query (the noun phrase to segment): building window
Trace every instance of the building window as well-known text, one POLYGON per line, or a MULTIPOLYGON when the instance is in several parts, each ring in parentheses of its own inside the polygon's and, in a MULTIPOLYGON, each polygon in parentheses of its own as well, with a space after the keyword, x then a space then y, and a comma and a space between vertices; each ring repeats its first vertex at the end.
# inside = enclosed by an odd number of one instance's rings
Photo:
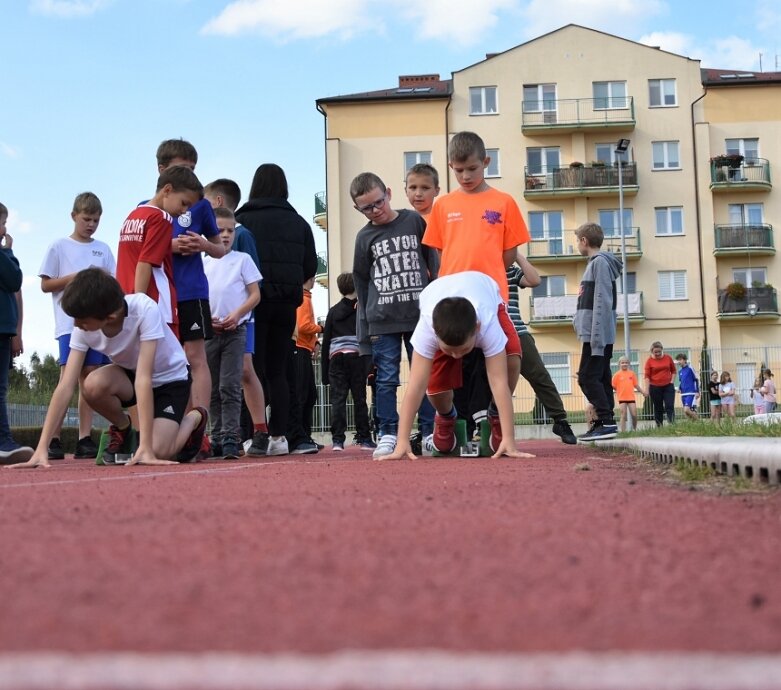
POLYGON ((750 267, 746 268, 732 268, 733 282, 740 283, 749 288, 757 286, 764 286, 767 282, 767 271, 766 267, 757 267, 755 268, 750 267))
POLYGON ((528 174, 535 175, 545 174, 552 171, 556 168, 560 167, 560 151, 558 147, 547 147, 543 148, 527 148, 527 168, 528 174))
POLYGON ((556 123, 557 117, 556 84, 534 84, 532 85, 524 85, 523 90, 523 112, 528 113, 543 113, 542 123, 556 123))
POLYGON ((412 151, 404 153, 404 174, 406 174, 414 165, 422 163, 431 164, 432 158, 432 151, 412 151))
POLYGON ((664 169, 680 169, 679 142, 677 141, 652 142, 653 164, 653 170, 664 169))
POLYGON ((750 203, 748 204, 729 204, 728 208, 729 216, 729 223, 733 225, 760 225, 764 224, 763 203, 750 203))
POLYGON ((540 356, 552 380, 560 394, 570 394, 572 391, 571 385, 572 378, 569 353, 544 353, 540 352, 540 356))
MULTIPOLYGON (((601 209, 598 211, 599 223, 602 228, 606 238, 615 237, 620 237, 620 222, 619 224, 620 213, 619 209, 601 209)), ((631 236, 633 233, 633 209, 629 208, 624 208, 623 221, 623 231, 625 236, 631 236)))
POLYGON ((756 164, 758 162, 759 152, 758 138, 752 138, 748 139, 725 139, 725 154, 730 155, 738 154, 744 156, 744 163, 756 164))
POLYGON ((470 87, 469 91, 470 95, 470 115, 474 115, 493 114, 498 113, 498 98, 497 87, 493 86, 484 86, 482 87, 470 87))
POLYGON ((617 109, 627 109, 626 82, 620 81, 616 82, 593 82, 593 88, 594 110, 617 109))
POLYGON ((650 107, 671 107, 677 105, 676 88, 676 83, 675 79, 656 79, 654 80, 649 80, 649 103, 650 107))
POLYGON ((658 289, 659 301, 665 301, 684 300, 688 298, 687 291, 686 270, 681 271, 662 271, 658 272, 658 289))
POLYGON ((564 296, 566 293, 566 280, 564 275, 552 275, 550 276, 542 276, 540 285, 532 289, 532 293, 533 297, 545 297, 564 296))
MULTIPOLYGON (((563 211, 530 211, 528 215, 529 221, 529 228, 532 241, 548 242, 547 251, 541 252, 544 254, 555 255, 559 255, 563 253, 563 211)), ((569 253, 574 253, 573 245, 569 245, 568 249, 569 253)))
POLYGON ((500 164, 499 149, 495 148, 496 149, 486 149, 486 156, 491 159, 485 171, 485 177, 500 177, 500 164))
MULTIPOLYGON (((627 285, 628 289, 627 294, 634 294, 637 292, 636 285, 637 284, 636 277, 636 272, 627 272, 626 279, 627 277, 627 285)), ((619 294, 623 294, 623 273, 615 280, 616 284, 617 290, 619 294)))
POLYGON ((684 235, 683 222, 683 207, 658 207, 655 209, 656 225, 656 235, 661 236, 684 235))

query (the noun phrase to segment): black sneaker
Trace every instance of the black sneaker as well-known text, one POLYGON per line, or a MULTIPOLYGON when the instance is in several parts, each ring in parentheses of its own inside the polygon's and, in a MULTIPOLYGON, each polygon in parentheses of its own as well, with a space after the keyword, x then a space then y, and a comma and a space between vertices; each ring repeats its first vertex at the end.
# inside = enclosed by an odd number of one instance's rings
POLYGON ((98 448, 90 436, 86 436, 78 440, 73 458, 82 459, 93 459, 97 457, 98 448))
POLYGON ((225 441, 222 445, 222 450, 221 454, 224 459, 239 459, 239 444, 234 441, 225 441))
POLYGON ((62 460, 65 456, 63 447, 59 438, 56 437, 51 439, 48 449, 48 460, 62 460))
POLYGON ((422 432, 418 431, 411 434, 409 440, 411 449, 414 455, 422 455, 423 443, 423 436, 422 432))
POLYGON ((265 456, 267 453, 269 442, 269 436, 268 432, 258 431, 253 434, 251 445, 247 451, 246 450, 248 456, 265 456))
POLYGON ((552 428, 552 433, 560 437, 563 443, 572 445, 577 443, 577 439, 574 434, 567 420, 561 420, 555 421, 552 428))
POLYGON ((588 432, 577 437, 577 441, 580 443, 586 443, 594 441, 605 440, 615 438, 618 432, 617 425, 608 423, 608 425, 600 421, 596 421, 588 432))
POLYGON ((314 444, 317 447, 318 451, 322 450, 326 447, 324 445, 319 443, 312 438, 311 437, 307 440, 310 444, 314 444))
POLYGON ((317 444, 308 440, 306 440, 299 443, 294 447, 289 450, 289 454, 315 454, 319 452, 317 444))

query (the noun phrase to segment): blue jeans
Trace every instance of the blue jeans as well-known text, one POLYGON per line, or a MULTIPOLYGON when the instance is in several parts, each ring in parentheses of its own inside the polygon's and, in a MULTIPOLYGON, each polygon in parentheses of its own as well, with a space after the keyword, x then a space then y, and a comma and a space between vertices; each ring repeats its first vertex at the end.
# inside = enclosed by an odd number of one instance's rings
MULTIPOLYGON (((375 398, 376 412, 379 423, 379 435, 397 435, 398 428, 397 391, 400 381, 401 347, 403 341, 409 362, 412 357, 412 347, 410 343, 411 332, 386 334, 371 337, 372 357, 377 370, 375 382, 376 388, 375 398)), ((419 410, 419 427, 424 436, 432 433, 434 424, 434 409, 425 396, 419 410)))

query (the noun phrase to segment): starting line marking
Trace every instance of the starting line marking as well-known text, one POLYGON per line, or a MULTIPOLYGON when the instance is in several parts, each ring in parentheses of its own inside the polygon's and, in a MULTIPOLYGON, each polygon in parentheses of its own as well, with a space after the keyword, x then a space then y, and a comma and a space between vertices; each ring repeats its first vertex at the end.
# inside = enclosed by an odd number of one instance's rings
POLYGON ((781 655, 763 654, 647 652, 589 652, 511 654, 438 651, 355 651, 317 655, 204 653, 200 654, 144 654, 128 653, 82 654, 38 653, 0 654, 0 690, 164 690, 450 690, 776 690, 781 688, 781 655))

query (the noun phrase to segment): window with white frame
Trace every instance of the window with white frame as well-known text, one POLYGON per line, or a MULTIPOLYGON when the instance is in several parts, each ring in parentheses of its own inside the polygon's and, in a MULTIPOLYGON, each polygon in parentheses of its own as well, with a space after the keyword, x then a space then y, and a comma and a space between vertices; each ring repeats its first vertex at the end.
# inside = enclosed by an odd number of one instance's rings
POLYGON ((560 151, 559 147, 533 147, 527 149, 527 173, 533 175, 539 175, 551 172, 556 168, 560 167, 560 151))
POLYGON ((532 84, 523 86, 523 108, 524 112, 556 112, 556 84, 532 84))
POLYGON ((767 282, 767 267, 746 267, 742 268, 732 268, 733 282, 741 283, 747 288, 764 286, 767 282))
MULTIPOLYGON (((617 156, 615 152, 616 144, 615 142, 611 143, 599 143, 595 145, 595 160, 606 165, 612 165, 617 161, 617 156)), ((624 160, 631 160, 631 153, 628 151, 623 157, 624 160)))
MULTIPOLYGON (((598 209, 599 224, 602 228, 606 238, 613 237, 621 237, 621 229, 619 220, 620 216, 620 209, 598 209)), ((623 231, 625 236, 631 236, 633 232, 633 208, 623 208, 623 231)))
POLYGON ((738 139, 725 139, 725 154, 730 155, 738 154, 744 156, 744 163, 756 163, 759 156, 759 142, 758 138, 749 138, 745 139, 742 138, 738 139))
POLYGON ((653 165, 653 170, 664 169, 680 169, 679 141, 659 141, 652 143, 653 165))
POLYGON ((566 277, 563 275, 552 275, 548 276, 541 276, 541 284, 531 289, 533 297, 543 297, 564 296, 566 293, 566 277))
POLYGON ((733 225, 762 225, 764 222, 763 203, 748 203, 746 204, 728 204, 729 223, 733 225))
MULTIPOLYGON (((626 276, 627 280, 627 284, 628 290, 627 294, 633 294, 637 292, 636 286, 637 284, 636 276, 636 272, 627 272, 626 276)), ((623 273, 615 280, 618 293, 623 294, 623 273)))
POLYGON ((656 207, 655 212, 656 225, 655 234, 658 236, 684 235, 683 220, 683 207, 656 207))
POLYGON ((494 148, 492 149, 486 149, 486 155, 490 160, 485 172, 485 177, 493 178, 494 177, 500 177, 500 157, 498 148, 494 148))
POLYGON ((658 297, 659 301, 665 301, 684 300, 688 299, 687 286, 687 278, 685 270, 677 270, 675 271, 662 271, 658 272, 658 297))
POLYGON ((404 153, 404 174, 406 174, 414 165, 422 163, 431 164, 432 160, 432 151, 411 151, 404 153))
POLYGON ((627 108, 627 90, 625 81, 610 81, 606 82, 593 82, 593 88, 594 110, 617 109, 623 109, 627 108))
POLYGON ((475 115, 494 114, 498 112, 498 94, 496 86, 483 86, 479 87, 470 87, 469 91, 470 97, 470 115, 475 115))
POLYGON ((569 353, 546 353, 540 352, 540 356, 544 365, 557 389, 560 394, 570 394, 572 391, 572 377, 569 353))
POLYGON ((547 252, 541 252, 553 255, 558 255, 563 253, 563 211, 530 211, 528 215, 530 236, 532 241, 548 241, 547 252))
POLYGON ((649 81, 649 107, 671 107, 677 105, 676 86, 676 79, 653 79, 649 81))

